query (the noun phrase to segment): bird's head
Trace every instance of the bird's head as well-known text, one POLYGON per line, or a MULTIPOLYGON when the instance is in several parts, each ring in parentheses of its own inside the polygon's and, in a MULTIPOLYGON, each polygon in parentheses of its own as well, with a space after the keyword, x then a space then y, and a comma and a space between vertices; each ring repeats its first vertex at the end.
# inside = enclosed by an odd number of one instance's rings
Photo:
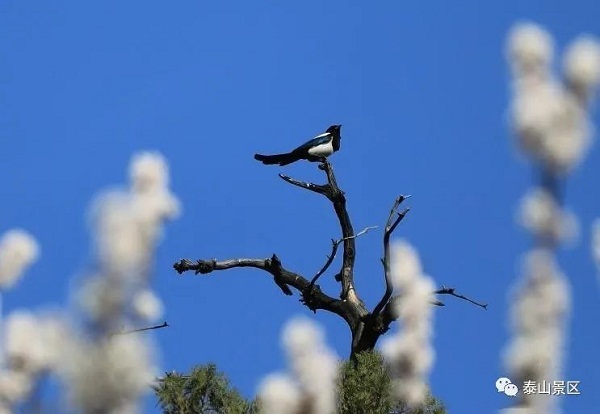
POLYGON ((326 131, 326 132, 331 133, 335 133, 339 134, 342 125, 331 125, 326 131))

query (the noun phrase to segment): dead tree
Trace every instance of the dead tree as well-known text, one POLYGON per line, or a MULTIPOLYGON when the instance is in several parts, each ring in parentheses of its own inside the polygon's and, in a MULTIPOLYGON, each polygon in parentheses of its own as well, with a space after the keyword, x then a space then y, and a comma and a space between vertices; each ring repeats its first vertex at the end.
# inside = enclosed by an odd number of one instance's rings
MULTIPOLYGON (((346 321, 352 333, 351 356, 362 351, 374 349, 379 338, 389 329, 390 325, 397 317, 395 313, 395 303, 400 300, 399 296, 393 296, 393 289, 390 272, 390 237, 398 225, 403 220, 409 209, 399 211, 400 204, 408 197, 400 195, 395 201, 390 213, 384 230, 383 243, 383 256, 382 261, 386 288, 379 303, 370 312, 354 287, 355 239, 372 228, 368 228, 355 235, 346 206, 346 198, 344 192, 338 186, 331 164, 325 160, 318 167, 326 173, 328 183, 321 185, 296 180, 283 174, 278 175, 286 182, 304 189, 323 195, 332 203, 342 231, 342 239, 332 241, 332 251, 323 267, 310 280, 303 276, 285 268, 275 253, 268 259, 239 258, 224 260, 195 260, 183 259, 173 265, 174 269, 180 274, 187 271, 193 271, 197 274, 208 274, 215 271, 241 267, 251 267, 260 269, 272 275, 275 282, 284 294, 293 295, 291 288, 298 291, 301 297, 300 301, 315 313, 319 309, 328 311, 338 315, 346 321), (341 291, 338 299, 323 292, 317 283, 318 279, 332 264, 340 244, 343 244, 343 257, 341 269, 334 279, 341 283, 341 291)), ((443 287, 432 294, 447 294, 464 299, 476 305, 486 308, 487 304, 481 304, 455 293, 454 288, 443 287)), ((445 306, 441 301, 432 300, 432 305, 445 306)))

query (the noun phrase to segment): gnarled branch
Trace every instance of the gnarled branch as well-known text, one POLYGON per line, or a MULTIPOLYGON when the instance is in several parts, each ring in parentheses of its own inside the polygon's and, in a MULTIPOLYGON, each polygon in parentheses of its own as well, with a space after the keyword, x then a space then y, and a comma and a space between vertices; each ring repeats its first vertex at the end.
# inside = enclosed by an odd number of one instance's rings
MULTIPOLYGON (((209 260, 200 260, 194 261, 187 259, 182 259, 173 266, 176 271, 181 274, 187 271, 193 271, 197 274, 208 274, 214 271, 223 270, 240 267, 250 267, 262 270, 270 273, 273 277, 275 282, 286 295, 292 295, 289 285, 303 294, 309 286, 310 282, 302 276, 288 270, 283 267, 278 257, 274 254, 271 258, 265 259, 252 259, 246 258, 232 259, 219 261, 215 259, 209 260)), ((341 300, 333 298, 323 293, 318 286, 314 286, 311 290, 310 298, 304 298, 303 301, 307 307, 312 310, 321 309, 327 310, 342 316, 345 320, 353 319, 352 315, 349 315, 341 300)))
MULTIPOLYGON (((386 225, 383 238, 384 256, 382 260, 386 285, 385 293, 371 314, 354 289, 353 275, 355 258, 355 239, 375 227, 368 227, 355 235, 346 206, 346 199, 344 193, 338 186, 332 167, 325 159, 318 167, 326 173, 327 184, 317 184, 300 181, 279 173, 280 178, 292 185, 323 195, 332 203, 342 231, 342 237, 338 240, 332 240, 332 250, 326 262, 310 281, 306 278, 283 267, 278 257, 274 254, 271 258, 263 259, 240 258, 225 260, 193 260, 183 259, 173 265, 180 274, 191 270, 198 274, 208 274, 215 271, 241 267, 252 267, 271 274, 274 281, 285 295, 292 295, 292 288, 297 290, 301 296, 300 301, 315 313, 318 308, 340 315, 349 325, 352 335, 351 357, 364 350, 372 350, 381 335, 387 331, 391 323, 397 319, 395 303, 401 300, 401 296, 392 297, 393 289, 390 271, 390 237, 410 209, 399 212, 398 207, 409 196, 398 196, 391 210, 386 225), (343 244, 343 258, 340 272, 336 276, 336 280, 341 282, 342 288, 339 300, 322 292, 316 281, 331 267, 342 242, 343 244)), ((432 293, 431 305, 444 306, 442 302, 435 298, 433 294, 448 294, 468 301, 485 308, 487 307, 454 292, 454 288, 443 288, 432 293)))

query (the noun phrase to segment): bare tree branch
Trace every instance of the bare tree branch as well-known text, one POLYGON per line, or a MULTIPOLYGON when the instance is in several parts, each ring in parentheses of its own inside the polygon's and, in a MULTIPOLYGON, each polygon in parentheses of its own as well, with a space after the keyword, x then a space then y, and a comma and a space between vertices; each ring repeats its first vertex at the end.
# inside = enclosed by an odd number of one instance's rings
POLYGON ((337 253, 338 247, 340 243, 341 243, 343 239, 335 240, 333 239, 331 240, 332 244, 332 250, 331 254, 327 256, 327 260, 325 264, 316 274, 311 280, 310 285, 310 287, 312 287, 320 276, 327 270, 332 263, 337 253))
MULTIPOLYGON (((320 185, 301 181, 294 179, 282 174, 278 174, 283 180, 293 185, 324 195, 332 202, 342 230, 344 249, 342 268, 336 280, 341 281, 342 285, 342 290, 340 294, 341 299, 346 300, 350 292, 354 290, 353 274, 355 255, 355 249, 354 232, 349 215, 346 208, 346 201, 345 196, 338 186, 331 164, 325 159, 318 167, 325 172, 327 176, 328 183, 324 185, 320 185)), ((354 291, 352 301, 357 306, 364 306, 354 291)))
POLYGON ((385 229, 383 242, 384 246, 384 257, 382 261, 384 268, 384 273, 386 285, 385 293, 379 303, 377 304, 372 313, 375 318, 378 316, 391 297, 393 292, 393 286, 390 271, 390 239, 391 235, 400 222, 401 222, 410 209, 406 209, 402 212, 398 212, 398 208, 403 201, 411 196, 407 196, 401 195, 396 198, 395 202, 390 211, 385 229))
MULTIPOLYGON (((346 206, 345 194, 338 186, 331 164, 325 159, 318 167, 326 173, 327 184, 316 184, 295 179, 280 173, 279 178, 290 184, 325 196, 332 204, 340 225, 342 236, 339 240, 331 239, 332 250, 325 263, 310 281, 301 275, 285 269, 276 255, 266 259, 239 258, 224 260, 195 260, 183 259, 172 266, 181 274, 187 271, 193 271, 197 274, 208 274, 215 271, 246 267, 256 268, 272 275, 274 281, 284 294, 292 295, 291 287, 300 293, 300 301, 314 312, 319 309, 329 311, 342 317, 348 324, 352 333, 351 358, 363 351, 374 349, 379 337, 387 331, 391 323, 397 319, 395 304, 401 299, 401 295, 392 297, 393 289, 390 271, 390 237, 410 209, 399 212, 399 205, 410 196, 399 196, 395 201, 387 220, 383 238, 384 256, 381 260, 383 264, 386 287, 385 293, 371 314, 354 289, 353 275, 355 260, 355 239, 376 227, 368 227, 355 235, 346 206), (341 282, 342 288, 338 299, 323 293, 316 282, 332 265, 339 248, 343 243, 343 257, 340 271, 336 276, 336 280, 341 282)), ((437 306, 445 306, 443 302, 436 299, 433 294, 447 294, 466 300, 484 308, 488 307, 455 293, 454 288, 443 288, 432 293, 431 304, 437 306)))
POLYGON ((283 268, 278 257, 274 254, 270 259, 254 259, 242 258, 217 261, 217 259, 192 261, 188 259, 182 259, 173 266, 176 271, 181 274, 187 271, 193 271, 197 274, 208 274, 214 271, 223 270, 240 267, 251 267, 265 271, 269 273, 273 276, 275 282, 286 295, 292 295, 289 285, 299 291, 303 296, 301 300, 308 308, 314 311, 318 309, 328 310, 341 316, 346 320, 354 320, 354 315, 349 315, 348 311, 341 300, 333 298, 323 293, 317 285, 313 286, 310 290, 310 295, 305 294, 308 290, 310 283, 307 279, 300 275, 283 268))
POLYGON ((312 183, 300 181, 280 173, 279 177, 285 181, 291 184, 320 194, 326 195, 328 189, 328 185, 320 185, 312 183))

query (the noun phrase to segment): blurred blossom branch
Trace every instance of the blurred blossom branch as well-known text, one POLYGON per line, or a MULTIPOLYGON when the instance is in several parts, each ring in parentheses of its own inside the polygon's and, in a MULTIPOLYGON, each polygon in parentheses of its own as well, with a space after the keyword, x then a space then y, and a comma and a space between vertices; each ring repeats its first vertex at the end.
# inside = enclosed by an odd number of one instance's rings
MULTIPOLYGON (((12 412, 15 407, 29 397, 34 389, 37 380, 44 372, 52 367, 54 362, 54 349, 50 346, 56 338, 53 336, 55 320, 37 318, 29 312, 13 312, 5 319, 0 305, 0 352, 1 356, 0 377, 0 412, 12 412)), ((0 295, 11 289, 39 257, 40 248, 36 239, 27 232, 21 229, 13 229, 4 233, 0 238, 0 295)))
MULTIPOLYGON (((513 77, 513 97, 510 110, 512 127, 519 147, 538 171, 539 183, 524 198, 521 204, 519 221, 533 236, 535 247, 524 256, 524 275, 515 287, 511 297, 511 326, 513 338, 506 351, 505 364, 513 381, 551 381, 559 379, 567 333, 567 321, 570 310, 570 283, 558 267, 555 256, 560 243, 576 236, 578 224, 575 215, 564 208, 563 185, 568 174, 581 162, 590 146, 594 129, 589 118, 589 107, 600 79, 600 45, 594 38, 587 36, 578 37, 568 48, 563 59, 564 83, 551 72, 554 53, 553 41, 550 34, 538 25, 531 23, 522 23, 514 26, 508 35, 507 54, 513 77)), ((556 399, 522 394, 518 406, 533 413, 552 413, 556 408, 556 399)))
MULTIPOLYGON (((158 153, 145 152, 133 156, 129 169, 130 183, 127 189, 110 191, 100 195, 92 205, 91 214, 96 240, 97 263, 91 276, 85 280, 78 297, 86 323, 83 331, 76 334, 70 345, 71 357, 61 373, 67 386, 69 402, 73 407, 86 412, 111 412, 135 411, 140 396, 145 393, 155 377, 153 358, 154 351, 148 339, 132 335, 114 335, 119 327, 154 321, 162 315, 162 304, 150 287, 151 266, 156 247, 161 238, 164 224, 178 215, 180 209, 178 199, 170 192, 168 168, 165 159, 158 153), (108 399, 106 395, 117 396, 108 399)), ((167 327, 166 323, 142 329, 131 329, 123 334, 167 327)))
POLYGON ((282 337, 283 344, 287 354, 291 374, 272 374, 266 377, 259 386, 258 399, 262 414, 335 414, 337 404, 337 381, 339 370, 337 356, 325 345, 325 336, 323 330, 312 321, 302 318, 298 318, 289 322, 284 329, 282 337))
MULTIPOLYGON (((130 184, 126 190, 114 190, 101 194, 92 205, 91 212, 95 242, 96 263, 75 293, 80 313, 39 315, 26 311, 15 311, 8 315, 3 327, 3 364, 0 373, 0 413, 14 411, 38 386, 39 380, 49 373, 57 375, 62 381, 68 409, 83 413, 132 413, 137 411, 139 397, 150 391, 149 385, 154 380, 154 351, 148 339, 133 335, 113 335, 117 327, 137 325, 154 321, 162 315, 162 304, 149 285, 153 258, 165 222, 176 217, 179 211, 179 202, 170 192, 168 170, 165 160, 160 154, 147 152, 134 155, 130 167, 130 184)), ((9 289, 39 255, 39 247, 34 239, 22 230, 11 230, 0 238, 0 288, 9 289)), ((160 325, 123 332, 123 334, 156 329, 168 326, 166 322, 160 325)))
POLYGON ((0 238, 0 289, 4 290, 12 287, 19 279, 31 264, 32 264, 38 259, 40 249, 38 243, 30 234, 23 230, 19 229, 14 229, 6 232, 0 238))
POLYGON ((382 345, 382 351, 389 364, 396 398, 413 408, 420 406, 425 400, 428 393, 427 378, 433 365, 435 353, 432 343, 434 308, 431 304, 433 298, 434 284, 433 279, 423 272, 418 254, 414 248, 405 241, 399 241, 394 243, 389 252, 391 259, 389 267, 390 279, 394 288, 402 292, 402 300, 394 302, 395 312, 398 316, 402 329, 397 329, 395 333, 385 339, 382 345))

